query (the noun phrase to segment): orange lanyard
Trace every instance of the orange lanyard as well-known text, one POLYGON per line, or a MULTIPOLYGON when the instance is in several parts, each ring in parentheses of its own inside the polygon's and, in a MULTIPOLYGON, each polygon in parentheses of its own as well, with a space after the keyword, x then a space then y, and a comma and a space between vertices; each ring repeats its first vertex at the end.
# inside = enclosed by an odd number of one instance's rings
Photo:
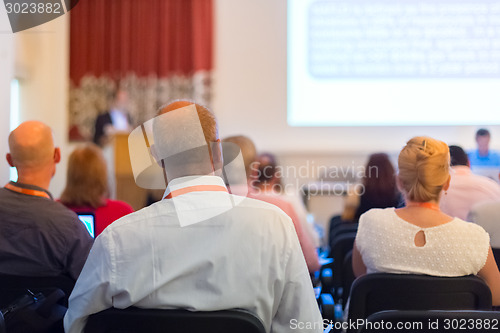
POLYGON ((407 204, 407 207, 421 207, 430 209, 438 211, 440 210, 440 208, 438 204, 427 202, 414 202, 407 204))
POLYGON ((163 199, 170 199, 177 196, 193 192, 211 191, 222 192, 227 192, 227 190, 224 186, 216 185, 195 185, 197 186, 192 186, 183 188, 171 192, 163 199))
POLYGON ((5 188, 18 193, 35 196, 44 197, 49 199, 52 200, 52 199, 49 194, 43 191, 36 190, 23 188, 12 184, 13 183, 8 183, 3 187, 5 188))

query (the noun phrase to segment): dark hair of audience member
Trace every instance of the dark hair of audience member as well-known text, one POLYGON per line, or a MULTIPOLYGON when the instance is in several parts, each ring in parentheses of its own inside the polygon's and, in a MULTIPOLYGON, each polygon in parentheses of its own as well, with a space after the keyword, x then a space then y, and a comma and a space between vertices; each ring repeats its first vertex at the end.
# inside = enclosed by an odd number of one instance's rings
POLYGON ((387 154, 383 153, 375 153, 370 156, 366 166, 362 183, 364 187, 364 192, 360 197, 360 203, 355 216, 356 221, 360 215, 372 208, 384 208, 397 206, 399 201, 400 195, 396 185, 395 170, 387 154))
POLYGON ((282 192, 282 187, 281 180, 278 174, 278 168, 275 156, 270 153, 261 153, 256 159, 256 173, 252 180, 251 185, 258 188, 267 185, 272 185, 273 191, 278 192, 282 192))
POLYGON ((489 130, 485 129, 486 128, 482 128, 478 130, 477 130, 476 134, 476 138, 480 136, 490 136, 490 134, 489 130))
POLYGON ((455 145, 451 145, 449 146, 450 158, 450 165, 453 166, 468 166, 469 162, 467 154, 461 147, 455 145))
POLYGON ((96 208, 105 205, 108 194, 107 165, 101 150, 97 145, 89 143, 75 149, 71 154, 68 161, 66 186, 61 196, 60 201, 67 206, 89 206, 96 208))

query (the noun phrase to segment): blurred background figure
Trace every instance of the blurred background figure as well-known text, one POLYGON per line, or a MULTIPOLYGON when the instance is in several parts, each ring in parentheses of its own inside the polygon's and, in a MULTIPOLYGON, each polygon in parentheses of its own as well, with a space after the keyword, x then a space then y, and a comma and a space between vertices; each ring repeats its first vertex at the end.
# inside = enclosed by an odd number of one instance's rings
POLYGON ((450 145, 449 148, 450 155, 451 175, 450 187, 445 193, 440 202, 441 209, 445 214, 465 220, 467 219, 470 209, 475 205, 485 201, 500 200, 500 185, 495 181, 487 177, 472 173, 467 155, 461 147, 454 145, 450 145))
MULTIPOLYGON (((257 155, 257 151, 255 146, 252 140, 246 136, 240 135, 236 135, 238 136, 233 136, 223 139, 223 143, 230 143, 235 145, 239 148, 243 158, 245 171, 247 180, 245 184, 240 184, 231 186, 230 190, 233 194, 246 196, 248 192, 248 180, 250 179, 251 175, 252 164, 255 162, 257 155)), ((228 160, 226 156, 224 156, 224 160, 228 160)))
POLYGON ((243 158, 247 175, 247 184, 235 186, 231 186, 229 190, 232 194, 241 195, 246 195, 251 198, 267 202, 278 207, 283 211, 291 218, 295 228, 308 269, 310 274, 313 274, 320 269, 320 265, 317 251, 315 246, 313 240, 303 226, 298 215, 294 207, 291 203, 268 190, 266 185, 266 191, 262 191, 257 188, 252 188, 252 184, 255 182, 256 172, 258 171, 257 156, 257 150, 252 140, 245 136, 240 135, 238 136, 233 136, 223 139, 223 143, 233 143, 239 147, 243 158))
POLYGON ((370 155, 365 168, 361 186, 355 189, 346 197, 344 211, 340 219, 345 222, 357 222, 362 214, 373 208, 399 207, 402 203, 402 197, 396 185, 395 170, 391 161, 386 153, 375 153, 370 155))
POLYGON ((74 150, 69 157, 68 165, 66 186, 61 196, 60 201, 66 206, 77 213, 88 212, 93 212, 95 216, 95 236, 99 235, 107 226, 117 219, 134 211, 131 206, 122 201, 108 199, 109 192, 108 187, 107 166, 100 148, 94 144, 88 143, 74 150))
POLYGON ((395 170, 387 154, 385 153, 375 153, 370 156, 365 169, 365 173, 362 182, 365 191, 360 196, 360 203, 356 211, 354 218, 357 221, 362 214, 373 208, 377 208, 398 207, 402 201, 401 195, 396 186, 395 170))
POLYGON ((287 191, 285 187, 282 186, 280 169, 273 154, 269 153, 263 153, 257 156, 255 167, 256 174, 252 178, 251 189, 257 190, 270 195, 274 195, 279 197, 290 203, 293 207, 303 228, 307 233, 316 248, 320 248, 320 241, 319 236, 314 227, 314 223, 309 223, 307 217, 307 211, 303 201, 302 201, 297 192, 287 191))
POLYGON ((107 144, 113 135, 118 132, 130 132, 132 128, 130 115, 127 110, 129 100, 127 92, 123 90, 119 90, 110 94, 108 99, 110 104, 109 110, 97 116, 95 123, 94 142, 101 147, 107 144))
POLYGON ((470 162, 470 166, 475 167, 500 167, 500 154, 497 152, 489 149, 489 146, 491 138, 490 132, 487 129, 481 128, 476 133, 475 139, 477 144, 477 149, 469 153, 468 156, 470 162))

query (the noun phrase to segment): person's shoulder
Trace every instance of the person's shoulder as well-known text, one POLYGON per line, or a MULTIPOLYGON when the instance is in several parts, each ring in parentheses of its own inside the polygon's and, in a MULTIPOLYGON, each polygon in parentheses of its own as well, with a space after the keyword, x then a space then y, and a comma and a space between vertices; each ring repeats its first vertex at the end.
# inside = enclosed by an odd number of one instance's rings
POLYGON ((175 214, 175 207, 169 205, 163 200, 161 200, 143 208, 136 211, 132 210, 131 212, 128 212, 121 217, 109 224, 103 232, 110 232, 115 231, 119 229, 126 228, 130 227, 134 229, 143 221, 150 221, 161 216, 166 216, 169 214, 175 214))
POLYGON ((475 223, 466 221, 459 218, 455 217, 453 221, 451 221, 455 223, 448 223, 447 225, 451 228, 458 228, 472 237, 475 236, 485 236, 489 237, 487 233, 483 227, 475 223))
POLYGON ((79 221, 77 216, 75 212, 60 202, 52 200, 48 200, 47 202, 43 202, 44 207, 43 212, 45 215, 49 216, 62 223, 68 222, 79 221))
POLYGON ((486 189, 488 189, 497 192, 500 196, 500 184, 494 180, 488 177, 481 175, 473 174, 472 172, 471 176, 478 184, 481 188, 486 189))
POLYGON ((102 120, 100 121, 107 119, 111 117, 111 115, 110 110, 106 110, 106 111, 101 113, 97 115, 96 120, 102 120))
POLYGON ((490 201, 486 201, 480 202, 476 204, 471 208, 471 212, 479 212, 488 211, 499 212, 500 210, 500 200, 492 200, 490 201))
POLYGON ((390 225, 396 216, 395 212, 395 208, 391 207, 389 208, 373 208, 367 211, 361 215, 358 221, 358 230, 369 230, 372 228, 378 228, 384 225, 390 225))
POLYGON ((496 150, 489 150, 489 153, 490 157, 494 157, 496 159, 500 159, 500 151, 496 150))
POLYGON ((391 207, 387 208, 373 208, 367 211, 360 216, 359 222, 370 220, 376 220, 385 219, 391 216, 395 216, 395 209, 394 207, 391 207))
POLYGON ((285 214, 282 208, 278 205, 290 206, 292 205, 288 202, 280 198, 268 196, 270 197, 250 195, 248 197, 244 197, 233 195, 239 202, 238 206, 242 208, 249 208, 257 210, 257 211, 273 213, 274 214, 285 214))

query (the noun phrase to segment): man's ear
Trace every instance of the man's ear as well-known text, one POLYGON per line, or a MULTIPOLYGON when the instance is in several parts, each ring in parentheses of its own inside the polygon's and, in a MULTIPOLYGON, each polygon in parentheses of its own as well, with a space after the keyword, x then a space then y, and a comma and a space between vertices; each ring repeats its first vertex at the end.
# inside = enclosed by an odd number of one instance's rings
POLYGON ((6 154, 6 159, 8 163, 11 167, 15 167, 12 157, 13 156, 9 153, 6 154))
POLYGON ((60 162, 61 158, 60 148, 58 147, 57 146, 54 150, 54 157, 53 155, 54 161, 56 164, 60 162))
POLYGON ((443 186, 443 190, 446 191, 449 189, 451 178, 451 176, 449 176, 447 180, 443 186))

